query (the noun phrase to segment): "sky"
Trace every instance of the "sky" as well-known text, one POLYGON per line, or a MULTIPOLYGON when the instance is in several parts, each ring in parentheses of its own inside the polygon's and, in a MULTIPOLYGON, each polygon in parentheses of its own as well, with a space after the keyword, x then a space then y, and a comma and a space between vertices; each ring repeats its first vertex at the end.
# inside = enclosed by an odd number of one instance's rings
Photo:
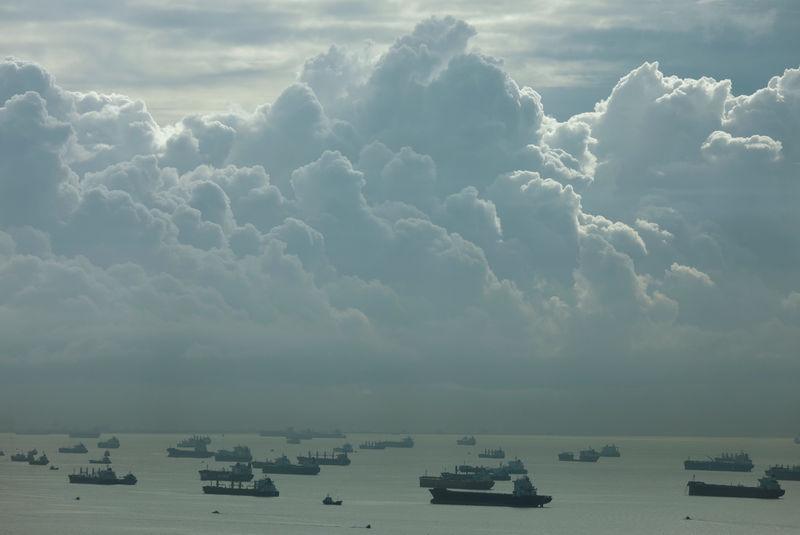
POLYGON ((789 436, 800 433, 800 145, 800 9, 789 1, 569 2, 432 3, 386 2, 132 2, 116 5, 88 0, 66 4, 41 0, 0 6, 0 240, 0 430, 63 429, 94 426, 133 431, 237 431, 290 426, 385 432, 758 435, 789 436))

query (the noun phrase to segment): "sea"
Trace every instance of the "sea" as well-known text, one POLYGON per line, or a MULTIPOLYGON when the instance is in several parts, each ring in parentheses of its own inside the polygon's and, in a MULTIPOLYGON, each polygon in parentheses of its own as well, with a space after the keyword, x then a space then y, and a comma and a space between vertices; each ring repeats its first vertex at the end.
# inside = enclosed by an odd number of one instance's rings
MULTIPOLYGON (((96 534, 280 534, 293 535, 369 533, 392 534, 581 534, 604 535, 649 534, 800 534, 800 482, 781 481, 786 494, 777 500, 688 496, 686 484, 691 480, 728 484, 756 485, 766 468, 774 464, 800 464, 800 447, 790 438, 625 437, 476 435, 476 446, 458 446, 456 435, 413 435, 413 449, 358 450, 358 445, 366 441, 398 439, 405 435, 377 434, 348 434, 346 439, 312 439, 293 446, 280 437, 262 437, 255 434, 211 434, 209 449, 230 449, 239 444, 248 446, 257 460, 327 451, 348 441, 355 446, 351 466, 323 466, 318 476, 272 475, 281 496, 270 498, 204 495, 198 471, 206 466, 224 468, 231 464, 204 460, 168 458, 166 450, 188 434, 116 434, 122 447, 111 451, 112 467, 121 476, 131 471, 138 479, 136 486, 104 486, 69 484, 68 475, 104 453, 95 439, 75 439, 63 434, 31 435, 0 433, 0 494, 0 534, 49 535, 96 534), (418 476, 452 470, 459 464, 496 466, 502 461, 477 457, 485 449, 503 448, 507 459, 523 460, 539 493, 553 497, 546 507, 525 509, 431 504, 429 490, 419 487, 418 476), (692 472, 683 469, 683 461, 739 451, 748 452, 756 465, 752 472, 692 472), (558 461, 557 453, 613 444, 618 446, 622 456, 591 463, 558 461), (35 448, 45 453, 59 470, 10 461, 10 455, 35 448), (90 449, 88 454, 58 454, 58 448, 81 441, 90 449), (321 503, 326 494, 343 501, 342 506, 326 506, 321 503)), ((513 484, 499 481, 491 492, 511 492, 513 484)))

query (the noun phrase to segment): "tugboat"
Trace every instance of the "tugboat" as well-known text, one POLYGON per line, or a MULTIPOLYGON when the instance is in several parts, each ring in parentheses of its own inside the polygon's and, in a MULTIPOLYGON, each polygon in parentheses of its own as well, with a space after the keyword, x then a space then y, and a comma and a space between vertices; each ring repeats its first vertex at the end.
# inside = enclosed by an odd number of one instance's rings
POLYGON ((120 447, 120 443, 116 436, 112 436, 111 438, 105 441, 100 441, 96 444, 98 448, 111 449, 116 449, 120 447))
POLYGON ((326 495, 322 502, 325 505, 342 505, 342 501, 341 499, 337 500, 333 500, 333 499, 330 495, 326 495))
POLYGON ((136 478, 131 472, 119 479, 109 466, 108 468, 96 470, 92 468, 91 472, 87 469, 80 468, 78 473, 68 475, 70 483, 94 484, 105 485, 134 485, 138 482, 136 478))
POLYGON ((735 454, 724 453, 720 456, 707 460, 693 460, 689 459, 684 462, 684 469, 689 470, 726 471, 747 472, 751 471, 754 466, 748 454, 742 451, 735 454))
POLYGON ((514 491, 510 494, 477 492, 463 491, 455 491, 444 488, 434 488, 428 489, 432 495, 431 504, 437 504, 469 505, 490 506, 529 507, 541 507, 552 501, 552 496, 538 495, 537 490, 532 484, 527 475, 514 481, 514 491))
POLYGON ((789 466, 775 465, 765 471, 766 475, 777 480, 787 480, 800 481, 800 465, 789 466))
POLYGON ((712 484, 696 481, 689 481, 687 484, 689 488, 689 495, 696 496, 732 497, 770 499, 776 499, 784 495, 785 491, 781 488, 776 479, 769 477, 764 477, 759 479, 759 486, 755 487, 751 487, 740 485, 726 485, 712 484))
POLYGON ((457 440, 457 445, 472 446, 476 445, 476 440, 474 436, 465 436, 457 440))
POLYGON ((500 448, 496 449, 486 449, 482 452, 478 454, 478 458, 490 458, 501 459, 505 458, 505 452, 500 448))
POLYGON ((440 476, 432 476, 424 475, 419 477, 419 486, 426 488, 453 488, 479 490, 490 490, 494 485, 494 480, 484 471, 472 473, 458 473, 442 472, 440 476))
POLYGON ((310 452, 307 456, 297 456, 297 460, 301 464, 333 465, 338 466, 347 466, 351 464, 351 461, 346 453, 332 454, 329 457, 324 451, 321 457, 318 451, 315 456, 312 456, 310 452))
POLYGON ((252 463, 253 467, 261 469, 263 473, 280 474, 309 475, 315 475, 320 472, 320 468, 315 462, 311 462, 302 464, 292 464, 288 457, 284 455, 275 459, 274 461, 256 461, 252 463))
POLYGON ((349 443, 346 443, 339 447, 334 447, 333 450, 334 453, 353 453, 354 451, 353 445, 349 443))
POLYGON ((205 494, 220 494, 245 496, 266 497, 272 497, 279 496, 279 492, 270 478, 266 477, 255 481, 252 487, 245 487, 239 482, 237 487, 232 481, 230 486, 220 486, 218 481, 213 485, 207 485, 202 487, 205 494))
POLYGON ((620 457, 621 455, 618 448, 614 443, 610 445, 606 444, 600 451, 599 455, 603 457, 620 457))
POLYGON ((78 443, 77 445, 70 447, 62 447, 58 448, 58 453, 68 453, 77 454, 88 453, 88 449, 86 447, 83 443, 78 443))
POLYGON ((252 455, 249 447, 238 445, 231 450, 219 450, 214 456, 215 460, 219 462, 248 462, 252 461, 252 455))
POLYGON ((90 459, 89 462, 91 464, 111 464, 112 461, 110 459, 110 454, 108 450, 104 451, 104 456, 100 459, 90 459))
POLYGON ((32 465, 36 465, 43 466, 49 464, 49 460, 46 455, 44 453, 37 459, 32 458, 28 459, 28 464, 32 465))
POLYGON ((199 470, 200 478, 203 481, 220 481, 233 482, 250 481, 254 478, 251 466, 250 464, 237 463, 231 466, 230 470, 225 469, 219 470, 213 470, 209 469, 199 470))
POLYGON ((185 458, 209 458, 214 456, 214 452, 208 451, 205 445, 197 445, 192 449, 168 448, 168 457, 185 458))

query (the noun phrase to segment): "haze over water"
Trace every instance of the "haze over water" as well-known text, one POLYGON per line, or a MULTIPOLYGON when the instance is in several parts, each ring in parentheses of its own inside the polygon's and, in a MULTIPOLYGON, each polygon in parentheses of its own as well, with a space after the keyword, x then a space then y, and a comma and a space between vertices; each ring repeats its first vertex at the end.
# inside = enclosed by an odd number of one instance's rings
MULTIPOLYGON (((0 458, 0 514, 3 533, 33 535, 102 533, 249 534, 274 533, 296 535, 357 532, 370 523, 373 533, 394 534, 426 533, 437 534, 523 533, 620 535, 649 533, 672 534, 709 534, 797 533, 800 528, 800 482, 780 482, 786 493, 780 500, 694 497, 686 495, 686 482, 694 477, 705 482, 754 484, 770 464, 800 464, 800 447, 787 438, 592 437, 571 436, 478 436, 477 446, 456 446, 456 435, 413 435, 416 445, 412 449, 357 450, 362 441, 388 439, 391 435, 348 435, 346 439, 316 439, 289 446, 283 438, 248 435, 213 435, 209 449, 230 449, 239 443, 250 447, 256 461, 285 454, 291 457, 311 451, 328 451, 346 441, 357 447, 349 467, 323 466, 319 476, 271 475, 281 495, 274 498, 262 498, 203 495, 197 471, 207 465, 223 467, 229 464, 197 459, 169 459, 165 450, 187 435, 119 435, 121 447, 110 452, 118 476, 130 470, 140 479, 134 487, 68 484, 67 474, 102 454, 94 439, 75 439, 62 435, 24 435, 0 434, 0 447, 7 455, 0 458), (431 505, 429 491, 418 486, 418 476, 453 469, 455 464, 498 464, 498 460, 476 458, 481 449, 503 447, 508 459, 522 458, 539 493, 553 496, 553 501, 543 509, 431 505), (751 455, 756 467, 749 473, 684 471, 682 463, 687 457, 698 458, 743 449, 751 455), (557 453, 612 443, 619 445, 621 458, 602 458, 596 463, 558 462, 557 453), (33 447, 45 452, 60 471, 10 461, 8 457, 18 449, 25 451, 33 447), (82 440, 89 448, 89 454, 59 454, 56 449, 82 440), (321 501, 327 493, 344 501, 341 507, 322 506, 321 501)), ((496 482, 493 492, 511 492, 511 482, 496 482)))

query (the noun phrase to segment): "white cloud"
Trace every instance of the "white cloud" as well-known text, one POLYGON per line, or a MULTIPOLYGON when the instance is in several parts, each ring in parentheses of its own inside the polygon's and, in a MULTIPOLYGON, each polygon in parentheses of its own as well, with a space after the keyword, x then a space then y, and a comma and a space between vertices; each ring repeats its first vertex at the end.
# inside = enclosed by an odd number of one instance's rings
POLYGON ((664 376, 687 374, 698 361, 710 370, 732 357, 749 370, 778 361, 787 379, 798 374, 790 342, 800 336, 794 317, 800 259, 797 165, 797 71, 790 69, 753 95, 734 96, 729 81, 664 75, 656 62, 645 63, 622 78, 595 110, 561 122, 549 116, 537 91, 517 83, 500 61, 468 48, 476 28, 453 18, 428 18, 376 59, 338 45, 306 63, 300 81, 252 112, 196 113, 167 128, 158 125, 142 102, 120 95, 66 91, 38 65, 10 59, 0 64, 0 335, 7 341, 0 367, 41 361, 62 366, 139 366, 145 379, 163 361, 192 359, 210 373, 233 362, 254 366, 253 379, 331 389, 349 380, 364 386, 450 382, 457 390, 513 383, 518 388, 553 387, 560 396, 580 395, 583 387, 612 388, 619 379, 654 386, 664 376), (569 373, 591 364, 595 377, 569 373))

